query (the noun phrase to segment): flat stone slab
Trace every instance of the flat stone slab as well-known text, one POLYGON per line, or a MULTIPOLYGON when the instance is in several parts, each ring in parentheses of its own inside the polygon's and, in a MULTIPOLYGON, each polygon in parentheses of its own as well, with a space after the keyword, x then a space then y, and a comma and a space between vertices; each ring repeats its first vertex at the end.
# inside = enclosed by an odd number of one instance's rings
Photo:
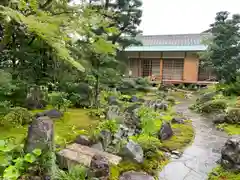
POLYGON ((89 167, 93 156, 98 154, 106 158, 111 164, 118 165, 122 158, 118 156, 105 152, 92 148, 78 144, 74 143, 66 147, 66 149, 64 149, 59 152, 58 153, 58 160, 61 167, 62 168, 68 168, 78 164, 85 165, 83 166, 89 167))

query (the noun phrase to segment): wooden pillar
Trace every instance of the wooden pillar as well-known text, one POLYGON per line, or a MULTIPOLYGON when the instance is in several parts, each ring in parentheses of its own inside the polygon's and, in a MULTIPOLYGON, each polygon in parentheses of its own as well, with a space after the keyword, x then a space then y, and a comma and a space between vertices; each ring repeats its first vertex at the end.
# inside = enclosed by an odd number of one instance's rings
POLYGON ((162 56, 163 58, 163 53, 161 51, 160 64, 160 81, 162 81, 163 77, 163 60, 162 56))

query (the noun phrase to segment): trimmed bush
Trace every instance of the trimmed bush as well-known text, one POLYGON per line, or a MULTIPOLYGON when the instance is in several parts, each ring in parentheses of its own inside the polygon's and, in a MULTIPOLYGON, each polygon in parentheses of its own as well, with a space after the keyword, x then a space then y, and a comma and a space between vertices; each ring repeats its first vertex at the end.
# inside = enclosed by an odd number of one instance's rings
POLYGON ((10 112, 6 115, 4 116, 2 120, 2 124, 5 125, 14 127, 23 125, 28 124, 32 121, 33 117, 31 113, 25 108, 19 107, 14 107, 16 108, 12 108, 10 112))
POLYGON ((169 104, 175 105, 176 103, 176 101, 174 97, 173 96, 169 96, 165 99, 169 102, 171 103, 169 104))
POLYGON ((133 136, 129 138, 131 139, 135 142, 139 144, 143 149, 146 154, 149 151, 156 152, 162 145, 159 139, 155 137, 144 134, 142 134, 138 136, 133 136))
POLYGON ((199 111, 200 109, 200 112, 206 113, 217 112, 225 110, 227 108, 227 104, 225 100, 219 100, 221 99, 217 100, 208 101, 200 106, 199 111))
POLYGON ((231 124, 240 124, 240 108, 232 108, 228 110, 226 118, 226 121, 231 124))

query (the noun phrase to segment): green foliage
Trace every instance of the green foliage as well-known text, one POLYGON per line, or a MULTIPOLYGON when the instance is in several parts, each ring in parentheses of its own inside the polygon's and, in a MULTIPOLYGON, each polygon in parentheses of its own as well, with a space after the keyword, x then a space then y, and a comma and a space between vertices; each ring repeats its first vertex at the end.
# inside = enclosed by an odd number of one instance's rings
POLYGON ((160 145, 162 145, 159 139, 153 136, 151 136, 144 134, 142 134, 138 136, 133 136, 129 138, 131 139, 140 145, 143 149, 145 153, 150 152, 148 151, 155 152, 162 146, 160 145))
POLYGON ((102 130, 107 130, 111 132, 113 134, 117 132, 119 127, 119 124, 114 120, 105 120, 101 122, 100 122, 97 128, 97 129, 100 133, 102 130))
POLYGON ((65 112, 66 110, 70 105, 71 103, 72 102, 67 99, 67 94, 62 92, 53 92, 49 94, 48 93, 49 99, 49 101, 52 106, 57 108, 58 110, 63 109, 65 112))
POLYGON ((81 166, 75 166, 71 168, 66 172, 64 171, 59 169, 56 174, 54 178, 52 179, 59 180, 85 180, 87 175, 87 169, 85 167, 81 166))
POLYGON ((97 109, 91 109, 89 113, 90 116, 93 117, 101 118, 105 118, 105 109, 103 108, 99 108, 97 109))
POLYGON ((215 18, 215 22, 211 26, 211 34, 205 42, 207 46, 207 51, 203 52, 202 57, 205 66, 209 66, 213 69, 217 76, 218 80, 225 80, 227 83, 234 82, 236 79, 240 65, 239 57, 240 47, 239 43, 240 35, 239 31, 240 29, 239 25, 240 21, 240 14, 235 14, 231 17, 229 17, 229 12, 223 11, 222 12, 218 12, 215 18))
POLYGON ((165 99, 169 102, 170 102, 171 105, 175 105, 176 103, 176 101, 174 97, 173 96, 169 96, 165 99))
POLYGON ((236 173, 229 171, 225 170, 223 167, 219 166, 215 168, 214 168, 212 172, 209 173, 208 180, 240 180, 240 173, 236 173))
POLYGON ((219 112, 224 111, 227 107, 227 102, 224 100, 217 99, 219 100, 215 100, 209 101, 201 105, 198 110, 199 112, 206 113, 219 112))
POLYGON ((0 101, 0 117, 6 114, 10 111, 11 105, 12 104, 8 101, 0 101))
POLYGON ((140 116, 142 132, 147 135, 152 135, 156 134, 159 129, 159 126, 161 126, 161 121, 159 121, 159 114, 152 109, 151 108, 141 107, 139 111, 138 112, 139 118, 140 116), (158 123, 157 127, 156 124, 156 123, 158 123))
POLYGON ((233 124, 240 124, 240 108, 229 108, 227 112, 226 119, 228 123, 233 124))
POLYGON ((16 180, 25 172, 29 169, 29 167, 33 165, 37 160, 40 156, 41 155, 41 151, 40 149, 36 149, 31 153, 29 153, 23 156, 24 157, 19 157, 13 160, 13 164, 8 166, 4 171, 3 174, 3 178, 5 179, 16 180))
POLYGON ((27 124, 28 124, 32 121, 32 117, 33 118, 31 113, 26 109, 21 107, 15 107, 11 109, 9 113, 2 118, 2 122, 1 123, 5 126, 9 126, 13 127, 20 126, 27 124))

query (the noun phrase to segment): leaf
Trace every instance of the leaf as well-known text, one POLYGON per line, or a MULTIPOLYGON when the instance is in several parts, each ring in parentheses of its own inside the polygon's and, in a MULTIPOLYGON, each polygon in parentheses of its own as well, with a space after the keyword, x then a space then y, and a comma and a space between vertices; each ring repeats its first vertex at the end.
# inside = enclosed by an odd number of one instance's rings
POLYGON ((21 175, 18 169, 14 166, 10 166, 4 170, 3 175, 3 179, 6 180, 17 180, 20 176, 21 175))
POLYGON ((35 156, 40 156, 42 154, 42 150, 40 149, 34 149, 33 152, 33 154, 37 155, 35 156))
POLYGON ((36 161, 36 157, 32 154, 29 153, 24 156, 24 161, 31 163, 34 163, 32 162, 36 161))

